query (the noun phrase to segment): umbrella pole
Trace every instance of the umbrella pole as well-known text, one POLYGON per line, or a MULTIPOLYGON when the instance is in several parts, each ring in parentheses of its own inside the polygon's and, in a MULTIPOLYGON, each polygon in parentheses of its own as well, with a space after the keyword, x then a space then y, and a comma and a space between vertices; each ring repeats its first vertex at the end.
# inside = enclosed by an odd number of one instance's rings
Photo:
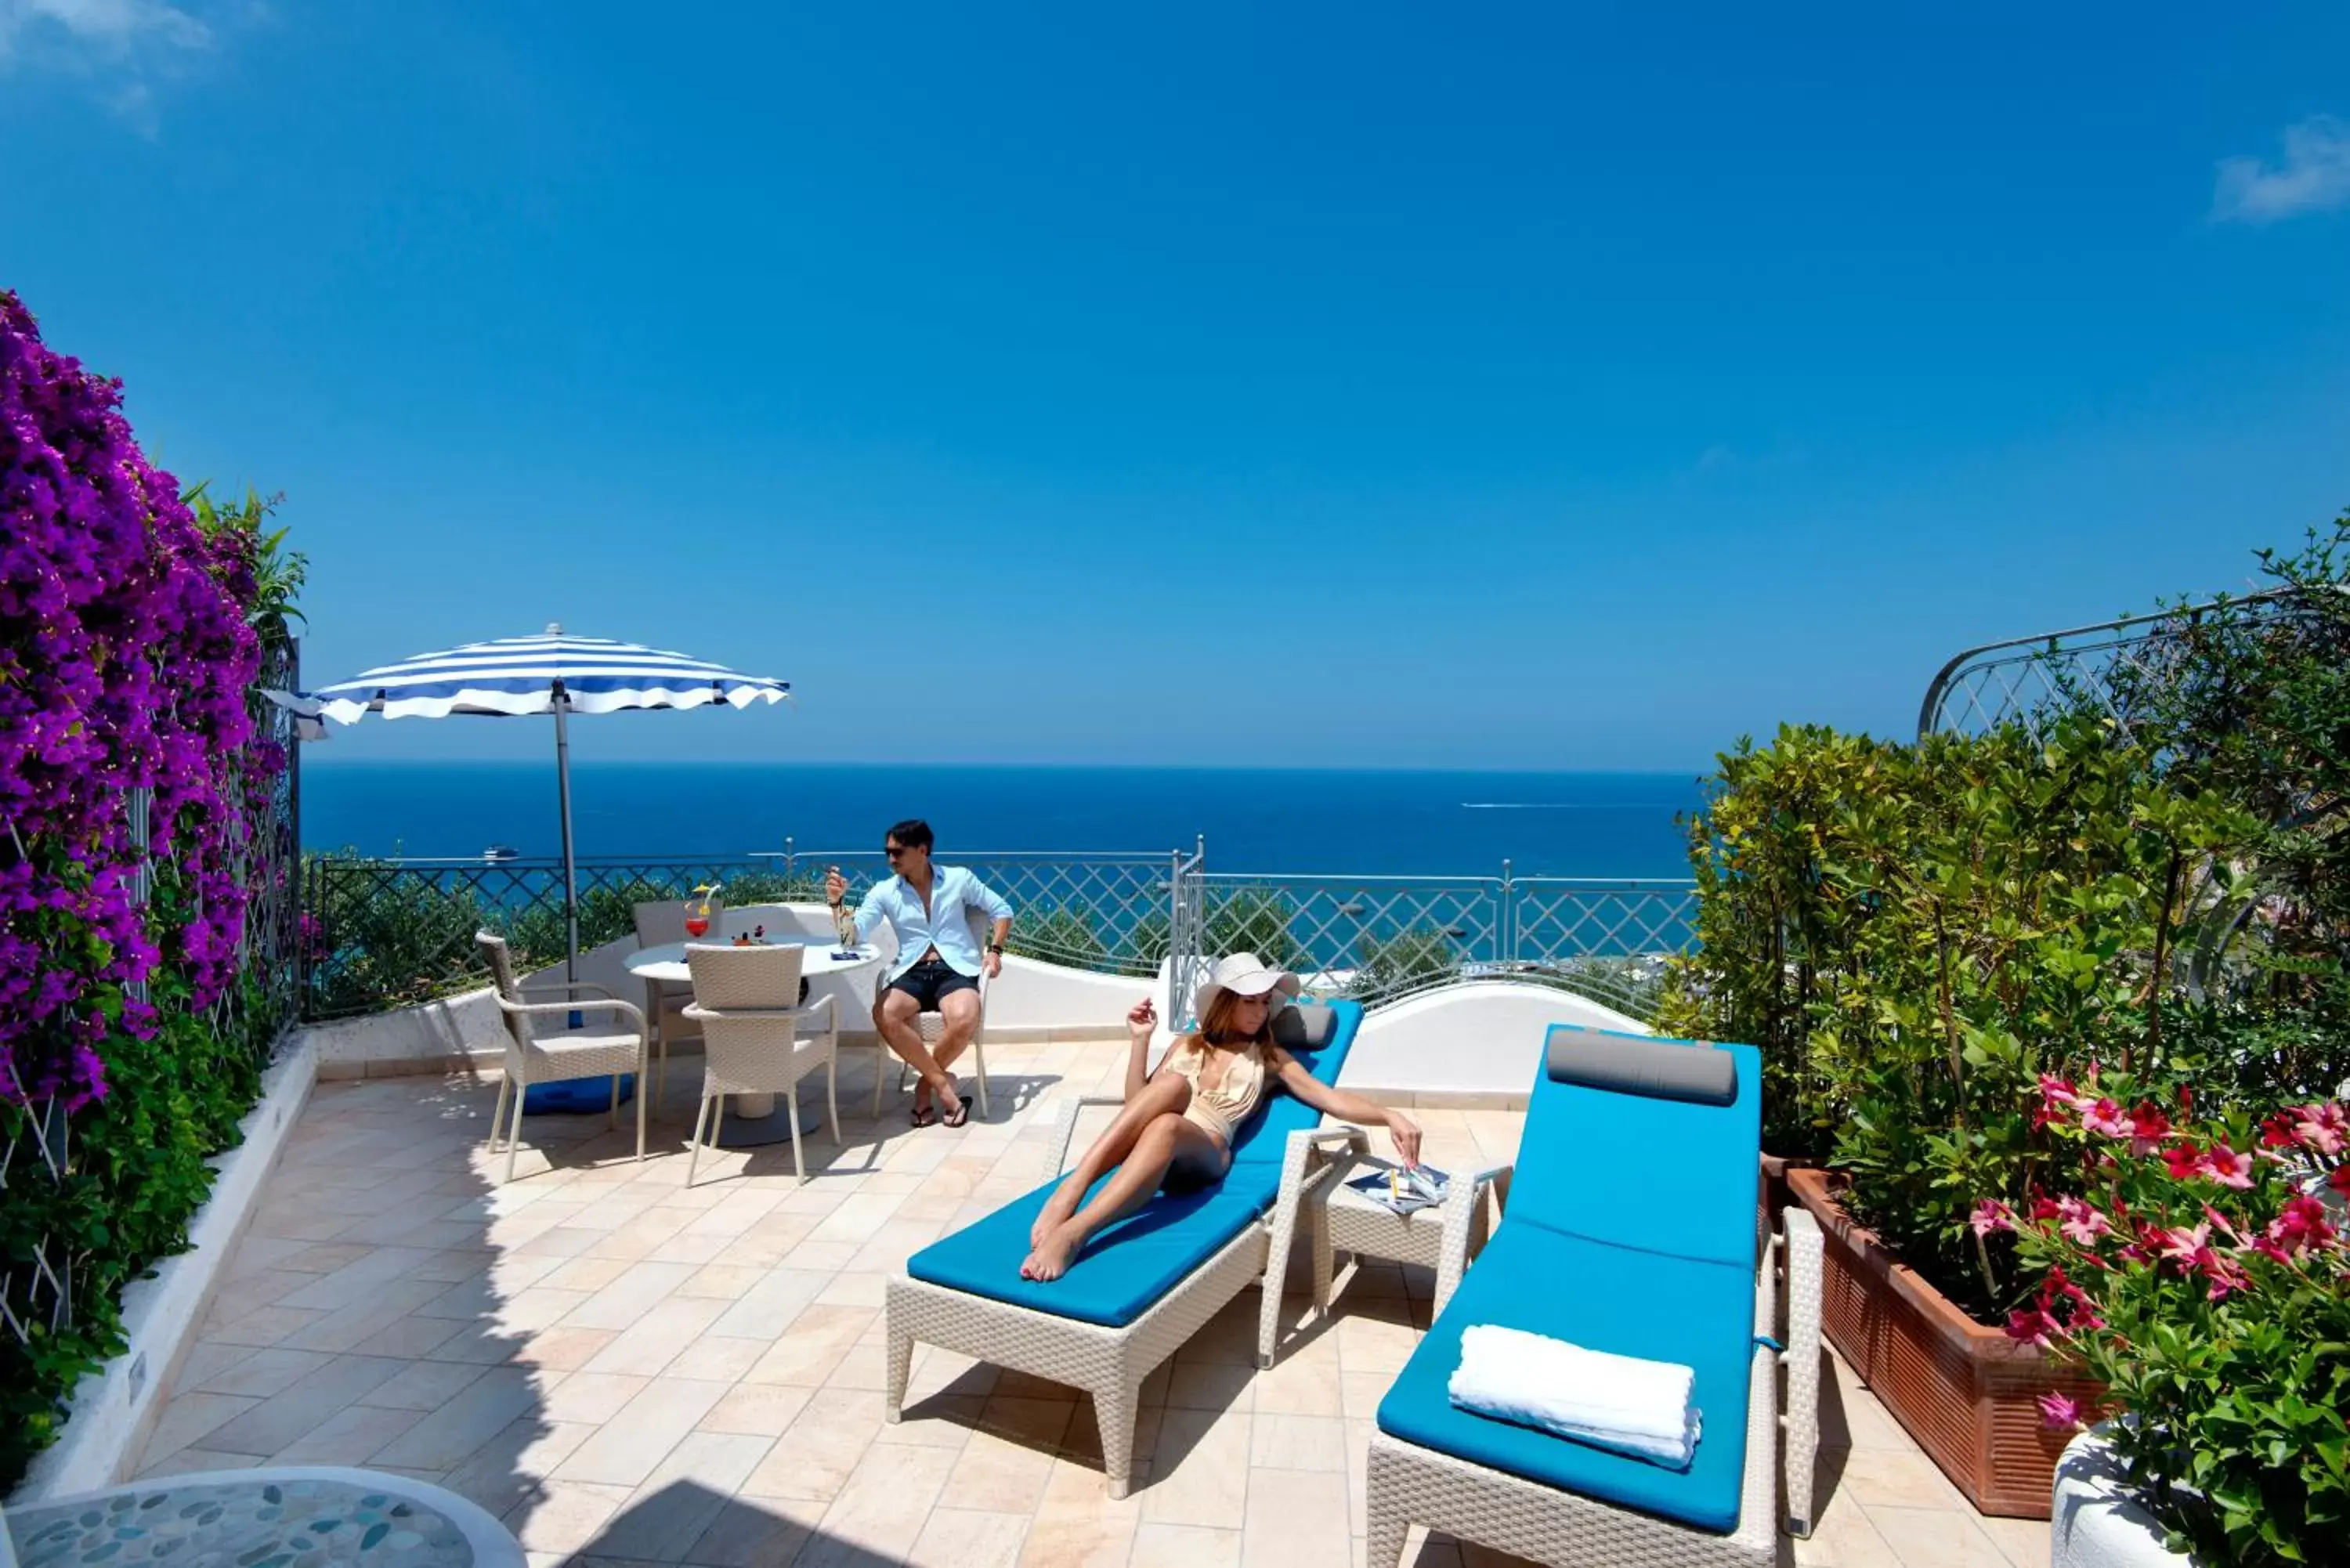
MULTIPOLYGON (((567 982, 576 985, 578 935, 575 858, 567 725, 567 696, 559 680, 553 691, 560 814, 567 933, 567 982)), ((576 1012, 571 1019, 573 1028, 580 1026, 576 1012)))

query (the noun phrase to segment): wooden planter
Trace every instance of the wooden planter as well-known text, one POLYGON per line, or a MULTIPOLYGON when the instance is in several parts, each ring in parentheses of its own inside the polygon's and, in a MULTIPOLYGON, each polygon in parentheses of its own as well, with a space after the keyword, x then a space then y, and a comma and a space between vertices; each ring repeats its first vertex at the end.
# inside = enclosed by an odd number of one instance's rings
POLYGON ((1824 1326, 1836 1350, 1975 1508, 1984 1515, 2049 1519, 2054 1467, 2073 1433, 2046 1428, 2036 1398, 2059 1391, 2093 1405, 2099 1386, 2061 1366, 2041 1350, 1973 1322, 1854 1220, 1835 1197, 1847 1180, 1825 1170, 1796 1168, 1784 1172, 1790 1192, 1816 1220, 1824 1233, 1824 1326))

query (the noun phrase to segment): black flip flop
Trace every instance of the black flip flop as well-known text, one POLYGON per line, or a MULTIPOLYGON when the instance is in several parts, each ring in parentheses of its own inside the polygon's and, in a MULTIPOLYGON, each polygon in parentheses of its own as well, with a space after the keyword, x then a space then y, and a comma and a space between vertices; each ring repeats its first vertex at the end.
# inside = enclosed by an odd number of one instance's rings
POLYGON ((935 1107, 928 1106, 912 1106, 910 1112, 910 1119, 913 1127, 918 1128, 926 1127, 933 1124, 939 1118, 935 1107))
POLYGON ((972 1096, 958 1096, 958 1105, 955 1110, 944 1117, 943 1126, 950 1127, 960 1127, 965 1125, 969 1119, 973 1104, 972 1096))

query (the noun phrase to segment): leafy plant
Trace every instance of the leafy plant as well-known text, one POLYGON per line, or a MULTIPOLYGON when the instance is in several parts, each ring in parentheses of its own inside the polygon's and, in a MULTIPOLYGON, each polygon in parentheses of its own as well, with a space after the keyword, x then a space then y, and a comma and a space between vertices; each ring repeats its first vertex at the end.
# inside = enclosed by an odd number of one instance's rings
POLYGON ((1356 943, 1360 961, 1350 990, 1364 996, 1392 996, 1458 975, 1462 958, 1457 942, 1440 928, 1421 926, 1402 929, 1384 938, 1365 934, 1356 943))
POLYGON ((1009 952, 1060 965, 1088 970, 1110 969, 1107 951, 1096 929, 1089 911, 1083 905, 1047 905, 1018 910, 1006 948, 1009 952))
POLYGON ((1254 952, 1264 963, 1275 968, 1293 968, 1301 951, 1291 933, 1290 923, 1296 912, 1294 898, 1278 888, 1254 884, 1215 888, 1208 894, 1205 916, 1205 950, 1211 957, 1243 951, 1254 952))
MULTIPOLYGON (((2078 1196, 2038 1196, 2022 1210, 1986 1201, 1970 1220, 1978 1234, 2011 1237, 2040 1279, 2034 1299, 2010 1314, 2010 1334, 2054 1348, 2094 1374, 2122 1418, 2107 1433, 2127 1480, 2180 1548, 2207 1563, 2256 1564, 2333 1563, 2350 1531, 2350 1256, 2339 1198, 2350 1198, 2350 1106, 2326 1099, 2290 1106, 2256 1124, 2242 1108, 2197 1121, 2189 1098, 2154 1100, 2132 1077, 2116 1074, 2074 1084, 2052 1077, 2042 1083, 2038 1116, 2078 1196)), ((2085 1413, 2054 1396, 2043 1401, 2051 1426, 2073 1426, 2085 1413)))

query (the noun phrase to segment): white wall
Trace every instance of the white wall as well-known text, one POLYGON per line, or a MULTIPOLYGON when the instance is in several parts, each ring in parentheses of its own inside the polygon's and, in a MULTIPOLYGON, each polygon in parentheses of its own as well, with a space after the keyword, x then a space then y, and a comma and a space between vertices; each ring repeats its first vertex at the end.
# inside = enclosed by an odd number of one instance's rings
POLYGON ((1524 1096, 1534 1081, 1549 1026, 1559 1023, 1648 1033, 1647 1025, 1584 997, 1550 987, 1509 981, 1481 980, 1451 984, 1373 1011, 1367 1016, 1339 1080, 1346 1087, 1407 1093, 1524 1096))

